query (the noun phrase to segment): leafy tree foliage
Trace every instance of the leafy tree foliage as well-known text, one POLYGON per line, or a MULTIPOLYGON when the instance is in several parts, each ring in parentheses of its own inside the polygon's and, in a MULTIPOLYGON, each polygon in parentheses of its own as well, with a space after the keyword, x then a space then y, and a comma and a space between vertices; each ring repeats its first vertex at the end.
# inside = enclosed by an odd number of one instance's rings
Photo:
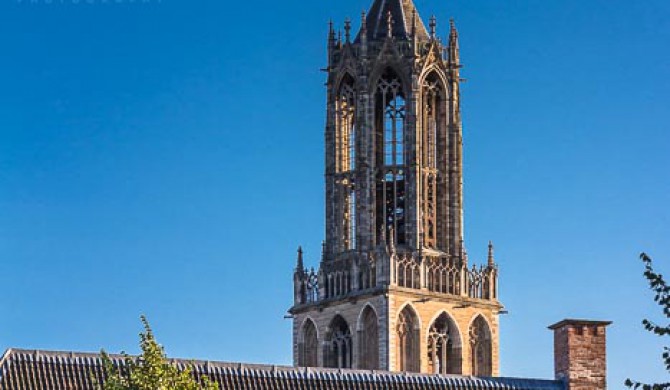
POLYGON ((146 318, 142 315, 141 319, 144 326, 144 332, 140 333, 140 345, 142 352, 140 356, 134 357, 122 353, 124 363, 120 367, 114 364, 111 358, 105 351, 101 352, 104 365, 105 383, 98 389, 105 390, 217 390, 219 386, 206 378, 200 383, 193 377, 191 369, 180 370, 168 360, 163 348, 157 342, 146 318))
MULTIPOLYGON (((670 286, 667 285, 662 275, 655 272, 653 268, 652 259, 644 253, 639 256, 645 265, 644 277, 647 279, 651 290, 655 293, 654 301, 661 306, 663 313, 666 318, 670 319, 670 286)), ((653 390, 665 390, 670 389, 670 383, 646 384, 628 379, 624 382, 627 387, 632 389, 653 390)), ((645 318, 642 323, 646 330, 660 336, 666 336, 670 335, 670 325, 664 326, 659 325, 645 318)), ((662 355, 666 369, 670 372, 670 347, 664 347, 664 351, 662 355)))

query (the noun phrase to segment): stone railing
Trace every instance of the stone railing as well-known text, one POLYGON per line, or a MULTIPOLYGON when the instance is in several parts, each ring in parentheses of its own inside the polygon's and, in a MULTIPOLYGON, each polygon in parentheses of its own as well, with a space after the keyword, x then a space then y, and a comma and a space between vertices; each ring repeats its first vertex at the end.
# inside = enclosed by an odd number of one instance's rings
POLYGON ((424 289, 432 292, 449 295, 464 296, 477 299, 492 300, 497 300, 497 268, 493 265, 468 268, 462 264, 459 258, 446 256, 436 257, 425 257, 422 262, 410 254, 400 255, 391 256, 391 284, 401 287, 416 289, 424 289))
POLYGON ((344 297, 350 294, 383 285, 389 285, 441 294, 487 300, 497 300, 497 267, 492 265, 468 268, 457 256, 426 256, 421 259, 409 253, 393 253, 382 256, 382 266, 380 270, 373 256, 365 261, 356 261, 350 256, 343 257, 321 266, 318 272, 313 269, 297 270, 294 276, 295 292, 295 305, 315 303, 324 300, 344 297))

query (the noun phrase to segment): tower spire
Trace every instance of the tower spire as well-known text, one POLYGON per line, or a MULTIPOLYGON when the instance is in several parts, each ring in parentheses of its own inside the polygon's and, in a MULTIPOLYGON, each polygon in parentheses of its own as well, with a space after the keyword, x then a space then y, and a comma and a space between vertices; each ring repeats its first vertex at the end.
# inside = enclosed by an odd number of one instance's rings
POLYGON ((303 272, 304 270, 303 255, 303 251, 301 246, 299 246, 297 252, 297 261, 296 270, 299 272, 303 272))
POLYGON ((458 33, 456 28, 454 19, 452 18, 450 21, 449 49, 449 63, 453 66, 457 67, 460 63, 460 58, 458 38, 458 33))
POLYGON ((367 27, 366 12, 364 9, 361 14, 361 34, 363 34, 367 33, 367 27))
POLYGON ((348 18, 346 18, 345 21, 345 27, 344 25, 345 33, 345 41, 346 43, 350 43, 351 41, 351 20, 348 18))
POLYGON ((332 18, 329 22, 329 32, 328 36, 329 46, 334 46, 335 39, 335 35, 334 24, 332 20, 332 18))
POLYGON ((361 27, 359 35, 361 46, 361 57, 364 61, 367 59, 368 47, 368 31, 367 26, 366 13, 364 9, 361 14, 361 27))
POLYGON ((494 246, 492 242, 493 241, 489 241, 488 248, 488 265, 489 267, 493 267, 495 265, 494 254, 494 246))

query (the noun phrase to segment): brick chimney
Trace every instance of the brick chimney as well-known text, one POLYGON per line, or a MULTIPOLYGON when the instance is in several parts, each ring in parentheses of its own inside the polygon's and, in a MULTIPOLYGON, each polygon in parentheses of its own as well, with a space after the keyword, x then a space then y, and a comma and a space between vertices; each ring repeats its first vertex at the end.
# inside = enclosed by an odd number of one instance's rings
POLYGON ((565 381, 569 390, 606 390, 606 328, 612 322, 604 321, 597 321, 566 319, 549 327, 554 333, 554 362, 556 379, 565 381))

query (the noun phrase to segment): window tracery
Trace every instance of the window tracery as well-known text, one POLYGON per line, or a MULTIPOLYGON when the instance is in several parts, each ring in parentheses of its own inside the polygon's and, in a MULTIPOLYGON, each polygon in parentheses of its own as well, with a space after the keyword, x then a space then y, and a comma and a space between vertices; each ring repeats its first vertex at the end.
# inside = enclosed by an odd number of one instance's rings
POLYGON ((329 333, 325 347, 324 355, 325 365, 326 367, 335 368, 352 368, 352 339, 350 329, 346 321, 340 315, 336 315, 334 319, 331 322, 329 328, 329 333))
POLYGON ((336 99, 336 117, 338 133, 338 172, 352 172, 355 168, 356 152, 355 141, 356 137, 355 114, 356 109, 355 100, 355 92, 352 79, 349 76, 342 85, 336 99))
POLYGON ((438 160, 438 151, 440 147, 440 138, 443 131, 443 116, 444 91, 441 83, 435 74, 431 74, 423 83, 422 88, 421 121, 422 125, 421 138, 421 181, 422 189, 421 206, 422 234, 423 246, 430 248, 436 248, 437 242, 437 214, 438 202, 437 198, 438 160))
POLYGON ((356 190, 354 172, 356 168, 356 125, 355 121, 356 111, 356 94, 351 76, 347 75, 344 79, 336 97, 336 119, 337 139, 336 144, 337 170, 341 175, 338 180, 343 201, 340 210, 343 250, 356 249, 356 225, 357 213, 356 190))
POLYGON ((377 164, 379 168, 377 179, 377 215, 378 237, 381 241, 382 236, 388 238, 393 234, 395 242, 399 244, 405 244, 405 222, 406 218, 405 189, 405 159, 406 101, 401 82, 391 71, 387 70, 385 74, 381 77, 376 87, 377 155, 377 164))
POLYGON ((417 324, 418 321, 415 313, 408 305, 400 312, 396 326, 397 340, 397 368, 399 371, 420 372, 419 345, 419 332, 417 324))
POLYGON ((461 374, 460 340, 454 324, 446 313, 442 313, 433 323, 430 328, 428 338, 428 353, 429 371, 436 374, 461 374))

